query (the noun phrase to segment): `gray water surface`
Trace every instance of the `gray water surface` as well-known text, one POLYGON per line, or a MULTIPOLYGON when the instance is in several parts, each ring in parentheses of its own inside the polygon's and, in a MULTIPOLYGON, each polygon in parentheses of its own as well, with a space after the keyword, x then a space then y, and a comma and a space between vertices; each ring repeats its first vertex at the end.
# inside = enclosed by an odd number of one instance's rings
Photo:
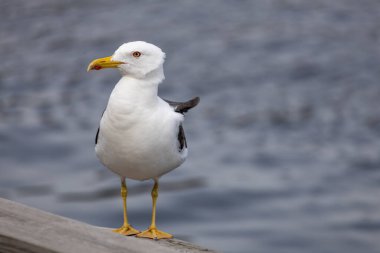
MULTIPOLYGON (((166 99, 182 101, 195 96, 201 96, 201 105, 187 114, 185 126, 190 152, 187 162, 161 179, 161 192, 158 203, 158 225, 175 236, 222 252, 241 253, 323 252, 367 253, 380 251, 380 31, 380 2, 373 0, 326 0, 180 1, 22 0, 12 1, 2 0, 0 8, 0 196, 58 214, 99 226, 118 227, 123 220, 118 177, 101 166, 94 154, 94 139, 100 117, 113 86, 119 78, 118 71, 110 70, 86 73, 86 67, 92 59, 111 55, 120 44, 127 41, 143 40, 156 44, 168 54, 165 66, 166 80, 160 87, 160 95, 166 99)), ((130 223, 142 230, 149 226, 151 209, 150 190, 153 182, 137 182, 129 180, 128 208, 130 223)))

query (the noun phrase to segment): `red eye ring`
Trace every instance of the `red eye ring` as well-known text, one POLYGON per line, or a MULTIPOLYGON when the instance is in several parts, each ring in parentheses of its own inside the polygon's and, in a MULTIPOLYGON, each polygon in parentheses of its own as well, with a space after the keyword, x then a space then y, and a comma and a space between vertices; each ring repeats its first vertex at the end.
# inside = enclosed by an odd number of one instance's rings
POLYGON ((141 56, 141 52, 136 51, 132 53, 132 56, 136 58, 137 58, 141 56))

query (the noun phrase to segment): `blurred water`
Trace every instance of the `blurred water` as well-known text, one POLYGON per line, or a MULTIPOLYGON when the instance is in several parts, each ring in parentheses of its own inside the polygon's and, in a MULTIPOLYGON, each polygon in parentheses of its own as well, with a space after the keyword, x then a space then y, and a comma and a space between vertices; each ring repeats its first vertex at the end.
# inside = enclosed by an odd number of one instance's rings
MULTIPOLYGON (((158 223, 161 228, 183 239, 224 252, 379 252, 380 248, 380 138, 380 29, 380 2, 373 0, 325 0, 303 1, 299 0, 209 1, 100 1, 1 0, 0 5, 0 196, 99 226, 115 227, 121 224, 122 212, 119 196, 119 179, 100 165, 93 152, 94 137, 102 110, 119 75, 116 71, 84 72, 91 59, 109 55, 124 41, 145 40, 158 45, 167 53, 166 80, 160 87, 160 95, 170 100, 183 100, 196 96, 201 96, 201 104, 188 114, 185 127, 191 154, 183 166, 162 178, 162 191, 158 204, 158 223)), ((130 188, 129 207, 130 222, 137 228, 144 229, 150 222, 150 182, 127 181, 130 188)))

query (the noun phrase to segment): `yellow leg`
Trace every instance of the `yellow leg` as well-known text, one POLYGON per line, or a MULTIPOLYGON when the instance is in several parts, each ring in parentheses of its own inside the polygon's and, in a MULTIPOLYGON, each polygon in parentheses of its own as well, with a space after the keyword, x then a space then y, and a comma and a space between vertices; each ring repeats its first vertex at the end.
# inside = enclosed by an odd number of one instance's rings
POLYGON ((127 209, 126 200, 128 192, 125 181, 125 178, 122 178, 121 183, 121 194, 123 201, 123 211, 124 221, 123 225, 119 228, 112 231, 123 235, 134 235, 140 232, 132 227, 128 222, 127 213, 127 209))
POLYGON ((156 226, 156 205, 158 194, 158 181, 156 178, 155 181, 154 186, 151 193, 153 206, 152 209, 152 221, 150 227, 146 230, 136 235, 138 237, 154 239, 156 240, 161 239, 166 239, 173 238, 173 236, 172 235, 162 231, 158 230, 156 226))

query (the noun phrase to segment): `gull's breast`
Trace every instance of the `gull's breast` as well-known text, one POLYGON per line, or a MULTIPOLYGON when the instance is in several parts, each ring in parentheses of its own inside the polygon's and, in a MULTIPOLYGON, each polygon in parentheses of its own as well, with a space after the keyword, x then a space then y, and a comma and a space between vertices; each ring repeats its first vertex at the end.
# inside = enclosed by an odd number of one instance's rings
POLYGON ((97 156, 106 167, 119 175, 138 180, 144 180, 158 177, 174 169, 184 162, 188 153, 186 149, 179 151, 177 138, 179 126, 183 120, 183 116, 171 110, 169 106, 159 106, 146 110, 136 110, 132 113, 122 113, 112 109, 105 111, 100 124, 98 142, 95 148, 97 156))

